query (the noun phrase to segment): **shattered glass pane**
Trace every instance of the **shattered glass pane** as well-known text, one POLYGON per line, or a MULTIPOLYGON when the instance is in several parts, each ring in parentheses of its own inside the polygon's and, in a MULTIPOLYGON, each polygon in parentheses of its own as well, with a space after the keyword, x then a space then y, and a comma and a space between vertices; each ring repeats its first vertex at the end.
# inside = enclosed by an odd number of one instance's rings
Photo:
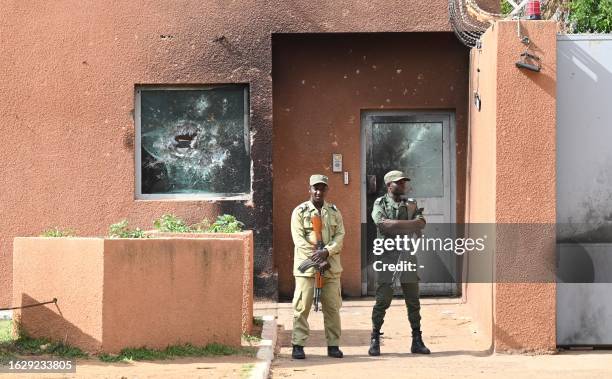
POLYGON ((443 160, 442 151, 443 147, 442 128, 442 123, 436 122, 426 123, 374 123, 372 129, 372 154, 374 158, 373 167, 367 169, 375 174, 382 184, 384 174, 392 169, 398 169, 404 171, 411 180, 410 184, 412 188, 411 197, 444 197, 443 176, 443 160))
POLYGON ((246 122, 247 111, 245 86, 232 85, 205 89, 166 90, 146 89, 141 90, 141 190, 141 194, 210 194, 220 196, 231 196, 250 192, 250 155, 248 126, 246 122))

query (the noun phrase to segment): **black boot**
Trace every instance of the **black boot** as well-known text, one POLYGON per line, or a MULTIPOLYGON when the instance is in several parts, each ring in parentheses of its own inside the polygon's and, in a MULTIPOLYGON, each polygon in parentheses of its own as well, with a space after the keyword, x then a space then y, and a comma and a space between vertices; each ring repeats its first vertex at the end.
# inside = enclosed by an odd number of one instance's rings
POLYGON ((411 351, 412 353, 421 354, 430 354, 430 350, 426 347, 422 339, 422 334, 420 330, 413 330, 412 333, 412 342, 411 351))
POLYGON ((292 354, 292 358, 295 359, 305 359, 305 353, 303 347, 304 346, 296 345, 292 345, 293 347, 292 354))
POLYGON ((367 353, 371 356, 379 356, 380 354, 380 335, 384 335, 379 331, 381 330, 373 330, 371 334, 371 338, 370 347, 367 353))
POLYGON ((343 353, 339 348, 338 346, 328 346, 328 353, 327 353, 329 357, 339 358, 343 358, 343 353))

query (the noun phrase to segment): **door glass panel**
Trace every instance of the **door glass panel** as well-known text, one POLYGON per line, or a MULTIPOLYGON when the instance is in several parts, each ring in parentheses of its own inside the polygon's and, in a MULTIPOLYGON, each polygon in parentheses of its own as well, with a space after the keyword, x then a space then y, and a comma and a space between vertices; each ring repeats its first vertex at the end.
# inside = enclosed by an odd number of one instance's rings
POLYGON ((410 185, 412 186, 411 197, 444 197, 443 168, 443 130, 441 122, 414 123, 392 122, 372 123, 371 150, 371 164, 367 173, 376 175, 377 182, 384 186, 383 178, 385 173, 395 169, 404 171, 411 179, 410 185))

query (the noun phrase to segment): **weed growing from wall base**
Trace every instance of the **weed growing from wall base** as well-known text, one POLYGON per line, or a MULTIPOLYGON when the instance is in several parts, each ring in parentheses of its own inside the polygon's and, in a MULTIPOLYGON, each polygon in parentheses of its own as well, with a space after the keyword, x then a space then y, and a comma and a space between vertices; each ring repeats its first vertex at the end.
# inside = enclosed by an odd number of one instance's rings
POLYGON ((149 238, 142 230, 138 228, 132 229, 129 228, 128 220, 123 220, 119 222, 111 225, 110 224, 109 231, 109 236, 112 238, 149 238))

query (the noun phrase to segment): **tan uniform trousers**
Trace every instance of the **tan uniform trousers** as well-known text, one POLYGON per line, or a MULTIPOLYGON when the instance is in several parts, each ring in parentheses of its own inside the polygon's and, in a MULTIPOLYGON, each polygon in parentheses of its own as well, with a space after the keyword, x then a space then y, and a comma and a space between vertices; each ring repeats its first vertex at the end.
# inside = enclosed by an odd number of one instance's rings
MULTIPOLYGON (((297 345, 304 346, 309 336, 310 329, 307 319, 311 310, 314 298, 314 292, 315 278, 296 276, 295 279, 296 285, 293 300, 293 321, 292 344, 297 345)), ((341 331, 341 325, 339 311, 342 303, 340 278, 324 278, 324 284, 321 293, 321 303, 324 322, 325 335, 328 346, 339 346, 341 331)))

